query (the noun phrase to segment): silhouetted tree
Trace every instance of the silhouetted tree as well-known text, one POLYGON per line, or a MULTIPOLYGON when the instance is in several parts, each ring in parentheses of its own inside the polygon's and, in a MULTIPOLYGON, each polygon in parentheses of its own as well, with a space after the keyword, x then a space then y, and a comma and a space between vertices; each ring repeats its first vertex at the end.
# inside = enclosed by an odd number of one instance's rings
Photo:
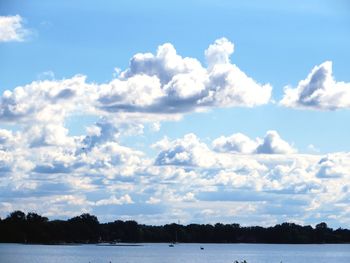
POLYGON ((78 242, 93 243, 98 241, 99 239, 99 222, 96 216, 88 214, 89 213, 85 213, 79 216, 75 217, 74 217, 68 220, 68 223, 70 231, 70 239, 74 242, 78 242))
POLYGON ((26 234, 27 242, 32 243, 45 243, 49 241, 49 237, 47 233, 48 222, 48 218, 47 217, 43 217, 33 212, 31 212, 26 215, 26 234))
POLYGON ((72 218, 66 221, 62 220, 56 220, 50 221, 46 218, 35 213, 31 212, 26 215, 21 211, 14 211, 4 219, 0 220, 0 242, 35 243, 55 244, 56 243, 80 243, 111 242, 119 241, 124 242, 172 242, 176 240, 176 236, 178 242, 200 242, 233 243, 237 242, 254 243, 258 242, 265 243, 350 243, 350 230, 340 228, 336 230, 329 228, 326 223, 322 222, 313 228, 310 226, 302 226, 292 223, 284 223, 266 228, 257 226, 247 227, 242 227, 238 224, 226 224, 218 223, 214 225, 208 224, 203 225, 197 224, 190 224, 186 226, 178 224, 169 224, 162 226, 140 225, 135 221, 130 220, 126 221, 117 220, 109 223, 100 224, 96 216, 92 215, 86 213, 72 218))
POLYGON ((14 223, 22 223, 26 221, 26 216, 24 212, 16 210, 18 211, 15 211, 11 213, 10 214, 6 219, 6 221, 14 223))
POLYGON ((26 215, 21 211, 16 210, 18 211, 11 212, 9 216, 5 218, 4 222, 3 233, 7 238, 8 242, 23 243, 25 243, 27 240, 25 228, 26 219, 26 215))

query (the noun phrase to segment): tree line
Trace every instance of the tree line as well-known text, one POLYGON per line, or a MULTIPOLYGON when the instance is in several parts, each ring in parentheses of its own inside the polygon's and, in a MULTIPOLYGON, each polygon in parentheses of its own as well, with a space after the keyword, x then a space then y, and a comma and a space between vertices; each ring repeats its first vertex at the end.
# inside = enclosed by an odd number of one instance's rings
POLYGON ((139 224, 135 221, 131 220, 126 221, 118 220, 107 223, 99 223, 97 217, 87 213, 65 220, 51 220, 35 213, 28 213, 26 214, 21 211, 14 211, 5 218, 0 220, 0 242, 5 243, 59 244, 72 243, 101 243, 106 242, 110 243, 119 242, 162 242, 201 243, 286 243, 290 244, 323 243, 350 243, 350 230, 339 228, 335 230, 329 227, 323 222, 318 224, 314 227, 310 226, 303 226, 292 223, 286 223, 278 224, 272 227, 263 227, 259 226, 243 227, 238 224, 228 224, 216 223, 215 225, 209 224, 195 224, 183 225, 173 223, 159 226, 139 224))

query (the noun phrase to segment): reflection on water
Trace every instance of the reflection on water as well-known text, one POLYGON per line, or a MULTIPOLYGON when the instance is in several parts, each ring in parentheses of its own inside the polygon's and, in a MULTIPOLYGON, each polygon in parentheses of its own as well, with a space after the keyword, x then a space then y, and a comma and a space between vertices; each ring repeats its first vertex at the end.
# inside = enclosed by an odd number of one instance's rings
POLYGON ((249 263, 292 263, 327 263, 331 262, 342 263, 350 263, 350 244, 332 245, 291 245, 257 244, 177 244, 173 247, 169 247, 168 244, 143 244, 140 246, 107 246, 85 245, 61 246, 6 244, 0 244, 0 263, 95 263, 171 263, 232 263, 236 260, 245 260, 249 263))

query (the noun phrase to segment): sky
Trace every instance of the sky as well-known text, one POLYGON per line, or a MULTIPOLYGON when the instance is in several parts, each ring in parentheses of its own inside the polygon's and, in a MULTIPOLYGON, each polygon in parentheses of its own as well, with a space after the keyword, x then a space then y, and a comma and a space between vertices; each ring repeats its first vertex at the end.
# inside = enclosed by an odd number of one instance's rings
POLYGON ((103 1, 98 5, 93 1, 0 0, 0 217, 4 218, 12 211, 36 212, 48 217, 65 219, 84 213, 94 214, 103 222, 132 219, 142 223, 159 225, 179 221, 184 224, 221 222, 268 226, 284 222, 314 225, 323 221, 334 227, 350 227, 350 73, 350 3, 341 0, 277 1, 196 1, 103 1))

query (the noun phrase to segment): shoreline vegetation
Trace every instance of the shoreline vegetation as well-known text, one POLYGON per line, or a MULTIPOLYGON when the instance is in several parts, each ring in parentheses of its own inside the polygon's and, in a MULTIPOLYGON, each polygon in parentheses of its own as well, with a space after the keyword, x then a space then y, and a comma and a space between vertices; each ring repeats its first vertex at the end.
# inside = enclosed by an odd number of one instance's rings
POLYGON ((350 243, 350 230, 341 228, 335 229, 330 228, 323 222, 318 224, 314 227, 310 226, 303 226, 292 223, 284 223, 269 227, 253 226, 243 227, 238 224, 225 224, 219 223, 213 224, 195 224, 183 225, 174 223, 159 226, 140 224, 132 220, 125 221, 119 220, 107 223, 99 223, 97 217, 86 213, 66 220, 51 220, 35 213, 30 213, 26 214, 21 211, 14 211, 5 218, 0 220, 0 243, 48 244, 87 244, 114 245, 130 243, 171 243, 176 241, 180 243, 260 243, 283 244, 299 244, 350 243))

